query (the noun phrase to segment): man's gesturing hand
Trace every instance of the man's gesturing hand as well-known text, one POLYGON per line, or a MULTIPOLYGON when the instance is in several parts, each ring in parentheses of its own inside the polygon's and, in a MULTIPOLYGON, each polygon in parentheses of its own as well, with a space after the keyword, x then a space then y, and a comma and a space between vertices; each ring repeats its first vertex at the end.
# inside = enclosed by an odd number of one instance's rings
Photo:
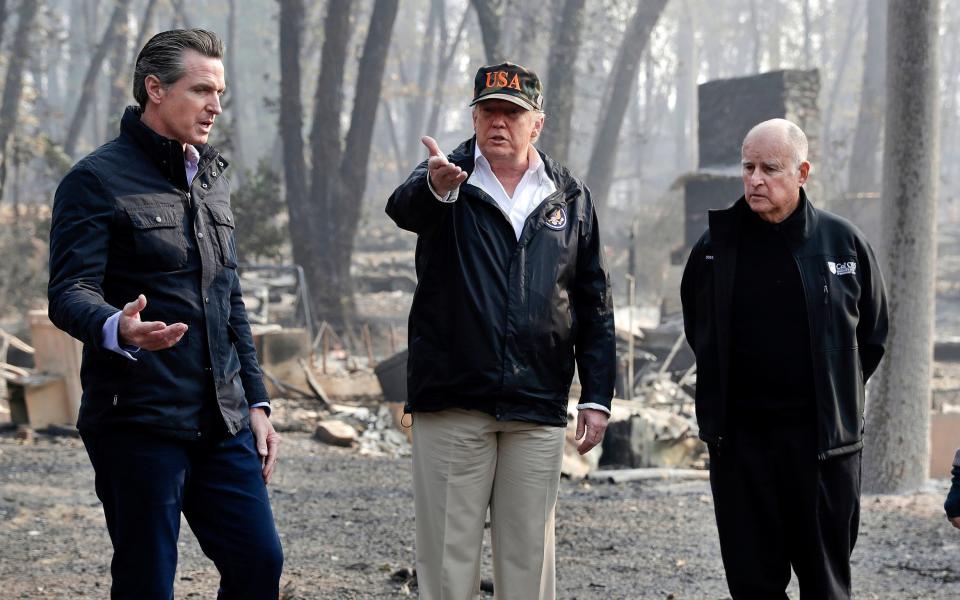
POLYGON ((275 469, 279 451, 280 437, 274 428, 263 408, 258 407, 250 409, 250 426, 254 436, 262 466, 262 476, 264 483, 269 484, 275 469))
POLYGON ((446 156, 442 153, 434 139, 428 136, 422 136, 421 141, 429 151, 428 166, 428 174, 433 189, 439 196, 443 197, 466 180, 468 175, 458 166, 449 162, 446 156))
POLYGON ((159 321, 141 322, 140 313, 147 305, 147 300, 142 293, 137 299, 125 305, 119 320, 118 329, 118 337, 120 342, 125 345, 134 346, 151 351, 166 349, 178 343, 189 327, 183 323, 176 323, 169 325, 159 321))
POLYGON ((578 453, 581 455, 585 454, 602 441, 608 422, 609 416, 601 410, 585 408, 578 411, 577 423, 576 440, 583 440, 577 447, 578 453))

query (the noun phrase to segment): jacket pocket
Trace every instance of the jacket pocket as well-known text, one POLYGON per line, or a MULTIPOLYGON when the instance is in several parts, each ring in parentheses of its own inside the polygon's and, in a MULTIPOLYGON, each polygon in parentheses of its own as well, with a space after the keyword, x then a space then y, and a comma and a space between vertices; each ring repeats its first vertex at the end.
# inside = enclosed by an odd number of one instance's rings
POLYGON ((136 261, 145 268, 153 270, 174 270, 183 266, 187 259, 186 240, 184 236, 184 214, 173 205, 158 205, 146 207, 126 208, 125 212, 132 230, 132 237, 136 261))
POLYGON ((225 266, 231 268, 237 268, 237 260, 234 231, 235 227, 234 219, 230 205, 223 203, 211 203, 207 205, 214 228, 217 241, 218 260, 225 266))
POLYGON ((822 335, 820 348, 825 351, 855 348, 857 344, 856 335, 856 328, 859 321, 860 276, 856 256, 824 256, 819 269, 819 293, 813 295, 813 302, 822 306, 823 316, 822 335))

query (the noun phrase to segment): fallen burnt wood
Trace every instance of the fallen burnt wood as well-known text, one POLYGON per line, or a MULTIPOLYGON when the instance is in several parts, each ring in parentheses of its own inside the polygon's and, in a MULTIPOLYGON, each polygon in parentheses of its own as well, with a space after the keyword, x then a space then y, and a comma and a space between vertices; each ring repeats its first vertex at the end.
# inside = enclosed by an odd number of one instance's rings
POLYGON ((641 468, 637 469, 607 470, 593 471, 587 475, 587 480, 604 481, 610 483, 619 483, 633 481, 698 480, 709 480, 709 472, 705 470, 693 469, 649 468, 641 468))

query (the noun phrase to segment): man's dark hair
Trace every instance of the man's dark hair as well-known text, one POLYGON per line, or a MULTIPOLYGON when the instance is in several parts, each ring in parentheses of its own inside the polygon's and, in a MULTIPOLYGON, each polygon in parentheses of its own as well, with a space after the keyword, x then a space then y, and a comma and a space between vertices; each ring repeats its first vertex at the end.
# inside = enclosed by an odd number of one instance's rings
POLYGON ((148 98, 145 82, 146 76, 155 75, 164 87, 170 86, 185 74, 183 57, 185 50, 192 50, 211 58, 222 59, 224 54, 224 45, 218 36, 211 31, 200 29, 177 29, 159 33, 152 37, 141 50, 136 60, 133 82, 133 95, 142 110, 145 110, 148 98))

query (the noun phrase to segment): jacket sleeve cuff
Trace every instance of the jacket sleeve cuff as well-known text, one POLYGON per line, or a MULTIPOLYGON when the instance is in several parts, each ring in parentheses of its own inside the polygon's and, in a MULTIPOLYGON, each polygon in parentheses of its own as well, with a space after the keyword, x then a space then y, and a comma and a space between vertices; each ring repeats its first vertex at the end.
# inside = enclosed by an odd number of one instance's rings
POLYGON ((434 197, 437 200, 444 203, 454 203, 458 198, 459 190, 459 186, 441 197, 435 190, 430 179, 429 173, 427 173, 425 177, 428 189, 434 197))
POLYGON ((607 407, 597 403, 588 402, 578 404, 576 408, 579 410, 588 409, 592 409, 597 410, 603 412, 608 415, 611 415, 611 410, 607 407))
POLYGON ((249 405, 249 409, 262 408, 268 417, 271 415, 271 410, 269 402, 265 401, 260 401, 249 405))
POLYGON ((952 519, 960 516, 960 466, 954 466, 952 470, 952 485, 948 492, 944 505, 944 509, 948 518, 952 519))
POLYGON ((140 347, 120 344, 118 330, 120 317, 123 311, 117 311, 107 319, 102 328, 102 347, 103 349, 112 351, 132 361, 138 361, 133 355, 140 351, 140 347))

